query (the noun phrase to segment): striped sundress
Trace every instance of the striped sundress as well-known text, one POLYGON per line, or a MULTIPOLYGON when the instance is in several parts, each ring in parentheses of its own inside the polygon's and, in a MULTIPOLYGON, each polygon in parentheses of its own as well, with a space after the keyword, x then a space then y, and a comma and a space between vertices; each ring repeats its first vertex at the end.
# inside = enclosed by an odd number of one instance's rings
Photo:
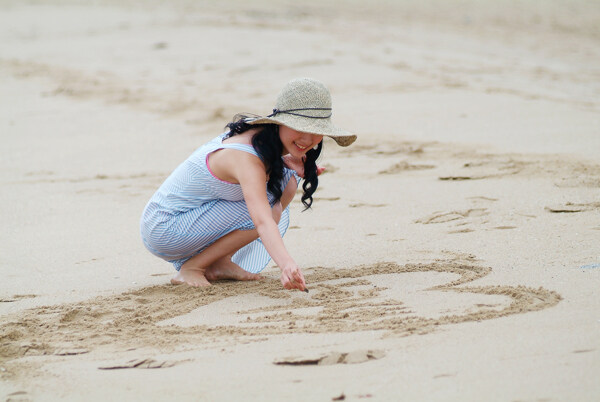
MULTIPOLYGON (((172 173, 160 187, 147 204, 141 218, 141 236, 146 247, 153 254, 173 264, 177 271, 190 258, 200 253, 218 239, 235 230, 251 230, 255 228, 246 205, 240 185, 223 181, 213 175, 207 163, 208 155, 219 149, 233 149, 259 156, 251 145, 234 143, 222 144, 226 132, 199 148, 172 173)), ((232 256, 232 261, 248 272, 257 273, 263 270, 270 261, 270 256, 259 238, 242 248, 232 256)), ((289 205, 283 212, 278 227, 282 237, 289 226, 289 205)), ((285 168, 282 190, 293 175, 299 183, 299 178, 293 170, 285 168)), ((267 192, 269 202, 273 205, 274 197, 267 192)))

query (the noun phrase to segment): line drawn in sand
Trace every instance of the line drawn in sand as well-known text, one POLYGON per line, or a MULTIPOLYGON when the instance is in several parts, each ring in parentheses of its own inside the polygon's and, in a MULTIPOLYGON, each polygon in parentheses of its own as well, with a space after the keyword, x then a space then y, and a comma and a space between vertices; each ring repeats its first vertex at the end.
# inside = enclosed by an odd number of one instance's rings
POLYGON ((206 288, 165 285, 152 286, 115 295, 99 297, 83 302, 33 308, 3 318, 0 328, 0 363, 7 370, 1 374, 3 378, 26 375, 40 365, 21 365, 17 360, 21 357, 44 359, 44 355, 62 359, 78 359, 77 353, 56 356, 61 349, 99 351, 104 354, 116 351, 153 348, 163 353, 171 351, 177 343, 172 339, 185 339, 187 344, 208 346, 212 343, 232 342, 236 344, 264 340, 266 336, 297 333, 318 334, 363 331, 380 331, 381 336, 406 336, 429 333, 445 325, 486 320, 545 309, 555 305, 562 299, 559 294, 550 290, 520 286, 464 286, 491 273, 491 268, 451 261, 440 261, 435 263, 401 265, 389 262, 339 269, 318 268, 307 269, 305 276, 312 289, 309 295, 284 291, 276 277, 254 282, 222 282, 206 288), (444 283, 423 289, 424 293, 475 294, 478 301, 469 308, 432 317, 417 314, 395 297, 385 293, 390 283, 409 281, 402 274, 412 275, 416 273, 454 274, 459 278, 444 283), (238 297, 244 300, 235 312, 239 322, 222 325, 199 324, 188 327, 168 325, 168 321, 232 297, 238 297), (269 299, 270 305, 252 307, 252 300, 258 297, 269 299), (489 296, 495 302, 499 295, 503 303, 481 303, 480 298, 489 296), (377 285, 377 279, 386 286, 377 285))

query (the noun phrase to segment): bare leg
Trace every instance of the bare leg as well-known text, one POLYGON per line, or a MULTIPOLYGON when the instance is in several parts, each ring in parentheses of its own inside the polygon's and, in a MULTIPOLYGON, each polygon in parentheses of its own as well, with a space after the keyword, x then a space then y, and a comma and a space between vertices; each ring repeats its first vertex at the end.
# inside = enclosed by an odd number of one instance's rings
POLYGON ((246 281, 263 279, 261 275, 249 273, 236 264, 231 259, 234 254, 230 254, 219 259, 208 267, 205 272, 205 276, 209 281, 222 280, 235 280, 246 281))
POLYGON ((181 284, 185 283, 192 286, 209 286, 210 284, 206 276, 209 268, 212 264, 221 259, 234 253, 242 247, 247 244, 258 238, 258 234, 256 230, 247 230, 249 231, 236 230, 219 239, 209 246, 201 253, 191 258, 183 264, 179 271, 171 280, 171 284, 181 284))
MULTIPOLYGON (((260 275, 250 274, 231 261, 231 256, 241 248, 258 238, 258 232, 254 230, 236 230, 217 240, 201 253, 191 258, 183 264, 178 273, 171 279, 171 283, 175 285, 184 283, 195 287, 204 286, 210 286, 209 280, 225 279, 244 280, 252 280, 261 279, 260 275)), ((292 200, 297 186, 295 178, 291 178, 282 195, 281 201, 272 208, 273 219, 278 223, 282 212, 292 200)))

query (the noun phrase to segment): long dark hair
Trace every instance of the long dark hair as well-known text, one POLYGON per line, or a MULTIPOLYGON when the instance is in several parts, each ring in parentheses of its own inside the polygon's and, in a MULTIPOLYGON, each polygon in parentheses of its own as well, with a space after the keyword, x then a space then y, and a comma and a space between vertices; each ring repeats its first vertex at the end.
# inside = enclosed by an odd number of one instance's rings
MULTIPOLYGON (((280 200, 284 189, 282 185, 284 173, 284 166, 282 158, 283 146, 279 136, 279 126, 276 124, 263 124, 251 125, 246 122, 247 116, 241 115, 236 115, 231 123, 226 125, 229 131, 224 138, 228 138, 241 134, 251 129, 259 129, 252 139, 252 144, 266 168, 266 172, 269 177, 267 184, 267 191, 273 195, 274 199, 273 203, 280 200)), ((322 140, 317 147, 307 151, 304 163, 304 177, 302 185, 303 193, 301 200, 306 210, 311 207, 313 200, 312 196, 318 187, 318 181, 316 161, 321 153, 322 147, 322 140)))

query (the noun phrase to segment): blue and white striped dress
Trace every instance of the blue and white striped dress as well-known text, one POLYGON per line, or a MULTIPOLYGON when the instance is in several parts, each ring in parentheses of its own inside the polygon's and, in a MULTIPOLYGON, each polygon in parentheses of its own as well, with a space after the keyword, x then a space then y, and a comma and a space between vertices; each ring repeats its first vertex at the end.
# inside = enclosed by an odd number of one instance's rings
MULTIPOLYGON (((219 149, 233 149, 247 152, 258 156, 254 148, 246 144, 223 144, 224 133, 198 149, 173 172, 160 187, 145 207, 141 221, 141 235, 146 248, 155 255, 172 263, 177 270, 190 258, 200 253, 218 239, 235 230, 251 230, 255 228, 247 208, 240 185, 223 181, 215 177, 207 164, 208 155, 219 149)), ((259 238, 244 247, 234 254, 232 261, 248 272, 257 273, 263 270, 272 259, 259 238)), ((282 213, 278 227, 281 235, 285 234, 289 224, 289 205, 282 213)), ((282 190, 296 172, 285 167, 282 190)), ((273 203, 274 197, 268 192, 269 202, 273 203)), ((296 183, 300 182, 297 175, 296 183)))

